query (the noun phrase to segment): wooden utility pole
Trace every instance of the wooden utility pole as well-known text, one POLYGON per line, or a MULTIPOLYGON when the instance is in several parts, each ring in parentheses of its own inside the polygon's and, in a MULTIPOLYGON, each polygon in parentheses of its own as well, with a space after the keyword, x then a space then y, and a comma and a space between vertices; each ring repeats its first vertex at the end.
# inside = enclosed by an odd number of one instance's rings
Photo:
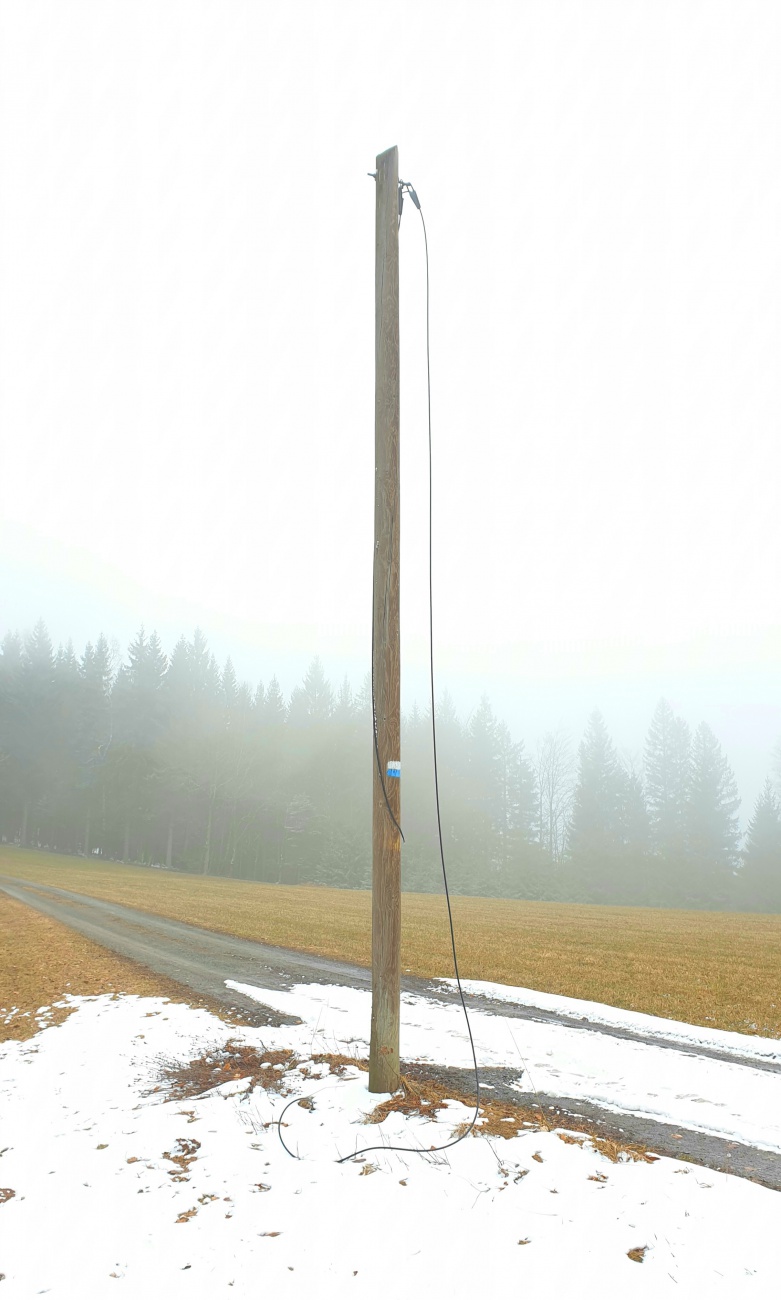
POLYGON ((399 602, 400 552, 399 440, 400 422, 399 367, 399 264, 398 151, 395 146, 376 158, 375 369, 375 523, 374 548, 373 657, 374 702, 376 713, 376 744, 373 759, 372 991, 369 1091, 394 1092, 399 1083, 401 837, 396 824, 400 822, 400 631, 399 602))

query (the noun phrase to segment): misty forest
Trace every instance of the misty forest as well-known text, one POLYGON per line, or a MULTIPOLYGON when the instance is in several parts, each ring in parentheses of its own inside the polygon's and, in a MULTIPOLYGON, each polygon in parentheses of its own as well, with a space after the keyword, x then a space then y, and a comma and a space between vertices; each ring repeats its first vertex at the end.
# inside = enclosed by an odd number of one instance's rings
MULTIPOLYGON (((4 842, 117 861, 160 865, 184 871, 280 883, 365 888, 370 884, 373 739, 370 679, 355 694, 347 681, 335 689, 327 680, 316 658, 287 701, 275 679, 257 689, 237 680, 230 658, 220 670, 200 630, 165 655, 157 636, 138 632, 124 662, 102 634, 78 658, 71 645, 55 652, 43 621, 28 636, 6 635, 0 656, 0 836, 4 842)), ((693 732, 662 699, 650 721, 641 763, 620 758, 599 713, 592 714, 578 748, 563 732, 549 732, 530 753, 495 716, 486 696, 465 722, 444 694, 436 714, 443 837, 451 888, 465 894, 616 904, 781 911, 781 808, 769 778, 742 837, 736 781, 716 737, 705 722, 693 732)), ((415 707, 402 721, 404 889, 425 892, 442 888, 434 794, 430 714, 415 707)))

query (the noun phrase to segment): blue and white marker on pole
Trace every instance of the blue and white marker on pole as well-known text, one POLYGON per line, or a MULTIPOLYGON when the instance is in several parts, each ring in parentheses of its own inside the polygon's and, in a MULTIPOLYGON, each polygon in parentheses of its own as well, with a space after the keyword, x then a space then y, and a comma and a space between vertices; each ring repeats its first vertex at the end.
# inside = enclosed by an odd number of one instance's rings
POLYGON ((401 771, 401 764, 399 760, 392 760, 387 763, 386 773, 387 777, 392 778, 400 779, 401 771))

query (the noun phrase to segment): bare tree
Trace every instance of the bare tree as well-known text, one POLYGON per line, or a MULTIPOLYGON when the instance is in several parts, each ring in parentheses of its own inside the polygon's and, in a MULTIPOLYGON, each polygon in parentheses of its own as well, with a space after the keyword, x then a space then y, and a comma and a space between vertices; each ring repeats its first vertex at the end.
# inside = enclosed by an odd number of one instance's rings
POLYGON ((573 798, 575 765, 570 738, 562 729, 545 733, 537 746, 535 760, 539 806, 539 823, 540 843, 548 851, 555 862, 560 862, 564 853, 567 823, 573 798))

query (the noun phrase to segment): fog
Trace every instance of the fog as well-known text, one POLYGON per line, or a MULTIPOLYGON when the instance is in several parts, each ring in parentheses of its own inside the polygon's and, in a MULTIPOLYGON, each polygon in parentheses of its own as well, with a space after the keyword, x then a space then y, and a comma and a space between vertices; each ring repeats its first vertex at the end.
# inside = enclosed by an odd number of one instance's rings
MULTIPOLYGON (((484 695, 530 751, 548 729, 564 727, 576 746, 595 707, 619 750, 639 755, 660 696, 694 728, 705 719, 718 737, 738 779, 745 825, 781 734, 778 495, 781 327, 781 182, 781 12, 765 3, 475 4, 184 4, 5 4, 0 11, 0 170, 6 183, 0 224, 2 493, 0 635, 44 619, 55 642, 72 638, 78 652, 101 630, 125 649, 141 624, 158 630, 165 649, 200 625, 220 663, 230 654, 240 679, 278 679, 287 696, 317 653, 334 684, 346 673, 358 688, 368 667, 373 485, 374 156, 394 143, 424 206, 431 244, 436 673, 466 719, 484 695)), ((425 701, 427 630, 424 266, 418 215, 408 203, 402 221, 402 685, 405 709, 425 701)))

